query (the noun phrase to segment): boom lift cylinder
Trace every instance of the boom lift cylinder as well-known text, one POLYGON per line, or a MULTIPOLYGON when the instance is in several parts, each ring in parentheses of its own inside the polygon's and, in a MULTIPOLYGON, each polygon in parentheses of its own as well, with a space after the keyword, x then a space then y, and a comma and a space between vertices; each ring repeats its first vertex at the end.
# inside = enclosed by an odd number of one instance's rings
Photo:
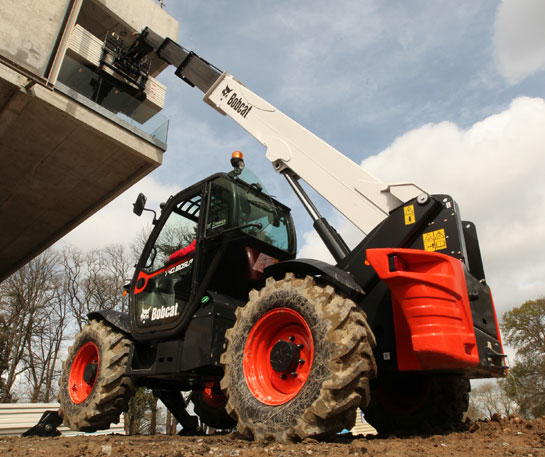
POLYGON ((282 173, 309 214, 314 221, 313 226, 316 231, 336 261, 339 262, 349 254, 350 250, 344 241, 336 231, 319 212, 294 175, 287 170, 282 173))

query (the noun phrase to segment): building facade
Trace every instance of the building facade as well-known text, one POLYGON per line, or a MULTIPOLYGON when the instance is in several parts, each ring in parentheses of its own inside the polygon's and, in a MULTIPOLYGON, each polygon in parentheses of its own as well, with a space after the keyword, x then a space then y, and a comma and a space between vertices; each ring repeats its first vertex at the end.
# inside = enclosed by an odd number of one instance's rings
POLYGON ((167 89, 154 78, 166 67, 159 59, 144 59, 136 70, 128 65, 120 72, 116 53, 129 50, 135 34, 147 26, 164 37, 177 38, 178 23, 153 0, 25 0, 18 2, 0 2, 0 281, 52 244, 129 187, 161 164, 166 147, 168 122, 161 114, 167 89))

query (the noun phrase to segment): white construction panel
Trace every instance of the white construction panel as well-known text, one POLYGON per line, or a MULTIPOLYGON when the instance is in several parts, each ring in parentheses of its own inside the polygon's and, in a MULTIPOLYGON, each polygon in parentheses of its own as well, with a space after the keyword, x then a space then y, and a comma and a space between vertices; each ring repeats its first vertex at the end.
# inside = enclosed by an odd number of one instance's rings
MULTIPOLYGON (((0 436, 20 435, 38 423, 44 412, 48 410, 58 410, 60 405, 57 403, 13 403, 9 404, 0 404, 0 436)), ((109 434, 113 433, 120 434, 125 434, 123 415, 121 415, 119 424, 113 425, 110 429, 93 433, 94 434, 109 434)), ((66 427, 62 426, 57 429, 64 435, 69 436, 82 434, 83 432, 72 431, 66 427)))
POLYGON ((68 50, 70 50, 73 57, 80 62, 90 64, 96 67, 100 66, 100 61, 102 54, 103 41, 93 35, 78 24, 76 24, 71 33, 68 45, 68 50))

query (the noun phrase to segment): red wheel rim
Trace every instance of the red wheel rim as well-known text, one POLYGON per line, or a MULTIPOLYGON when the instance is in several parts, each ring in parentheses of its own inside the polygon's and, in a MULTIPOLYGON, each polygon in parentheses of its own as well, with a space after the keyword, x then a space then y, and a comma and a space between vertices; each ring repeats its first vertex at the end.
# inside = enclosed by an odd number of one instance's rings
POLYGON ((314 352, 313 339, 310 329, 305 320, 299 313, 289 308, 276 308, 263 315, 256 323, 251 330, 245 345, 243 363, 243 369, 245 380, 249 389, 256 399, 267 405, 283 405, 292 399, 300 392, 307 380, 312 366, 314 352), (274 371, 270 360, 272 348, 280 341, 289 341, 299 346, 299 362, 295 370, 274 371))
POLYGON ((70 369, 69 382, 69 394, 71 399, 75 404, 79 404, 86 400, 93 389, 96 379, 96 373, 89 382, 86 381, 84 375, 86 367, 91 364, 95 364, 97 368, 95 372, 98 372, 99 360, 99 355, 98 348, 94 342, 87 342, 78 351, 74 358, 70 369))

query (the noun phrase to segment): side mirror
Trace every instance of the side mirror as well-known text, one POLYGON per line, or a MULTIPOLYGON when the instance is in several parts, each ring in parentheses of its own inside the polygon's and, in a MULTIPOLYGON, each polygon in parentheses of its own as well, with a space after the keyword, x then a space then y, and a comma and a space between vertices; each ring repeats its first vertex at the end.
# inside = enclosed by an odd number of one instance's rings
POLYGON ((145 208, 145 203, 146 205, 147 200, 146 196, 142 193, 140 193, 137 198, 134 204, 133 205, 133 213, 137 215, 137 216, 141 216, 142 213, 145 208))
POLYGON ((281 220, 281 216, 275 211, 274 214, 268 214, 268 223, 273 225, 275 227, 280 227, 281 220))

